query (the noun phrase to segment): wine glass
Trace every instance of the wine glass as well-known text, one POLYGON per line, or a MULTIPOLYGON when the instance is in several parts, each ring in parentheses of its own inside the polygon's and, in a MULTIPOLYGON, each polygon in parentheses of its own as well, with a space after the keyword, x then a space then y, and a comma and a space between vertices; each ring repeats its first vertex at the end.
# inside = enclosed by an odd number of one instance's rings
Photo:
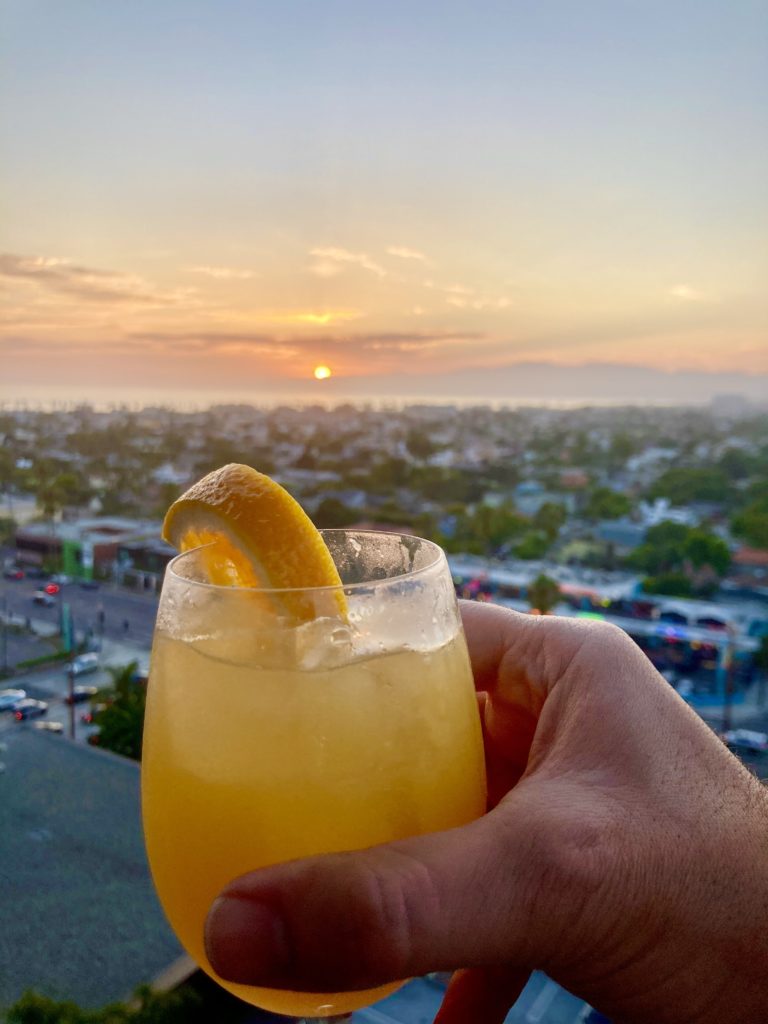
POLYGON ((338 568, 343 588, 326 587, 290 592, 291 602, 281 603, 288 591, 213 586, 207 582, 201 548, 173 558, 166 571, 156 627, 147 700, 142 771, 143 813, 147 849, 155 886, 172 927, 193 959, 223 986, 250 1003, 291 1017, 336 1019, 385 996, 400 983, 362 991, 297 993, 230 983, 218 978, 207 960, 203 944, 204 919, 213 900, 228 881, 248 871, 293 858, 360 848, 461 825, 484 813, 486 796, 482 737, 472 677, 448 562, 438 545, 410 536, 372 532, 327 531, 323 535, 338 568), (315 615, 300 623, 285 612, 299 596, 315 615))

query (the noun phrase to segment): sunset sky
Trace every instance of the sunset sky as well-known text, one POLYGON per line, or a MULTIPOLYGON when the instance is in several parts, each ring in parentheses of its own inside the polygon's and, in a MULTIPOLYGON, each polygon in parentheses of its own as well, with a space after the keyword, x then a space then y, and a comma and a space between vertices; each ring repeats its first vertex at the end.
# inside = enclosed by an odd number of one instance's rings
POLYGON ((331 367, 335 379, 451 378, 517 363, 618 364, 673 370, 768 372, 768 23, 765 0, 510 0, 481 3, 408 0, 3 0, 1 73, 0 374, 6 385, 73 384, 264 390, 279 381, 310 380, 318 363, 331 367))

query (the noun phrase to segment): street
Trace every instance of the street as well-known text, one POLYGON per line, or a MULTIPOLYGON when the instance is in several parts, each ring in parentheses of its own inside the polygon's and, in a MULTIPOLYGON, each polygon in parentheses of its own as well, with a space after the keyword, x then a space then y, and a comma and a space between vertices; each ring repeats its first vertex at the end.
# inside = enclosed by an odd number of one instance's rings
POLYGON ((5 597, 9 615, 58 624, 61 604, 65 602, 69 605, 75 628, 79 633, 91 629, 94 636, 116 639, 125 639, 150 646, 158 602, 157 595, 135 593, 118 588, 112 583, 99 584, 98 589, 84 589, 77 583, 63 584, 52 608, 33 603, 33 594, 45 586, 46 580, 29 579, 25 576, 21 581, 0 579, 0 607, 5 597), (100 622, 100 611, 103 611, 103 628, 100 622))
MULTIPOLYGON (((6 730, 16 728, 32 728, 34 722, 61 722, 66 736, 71 736, 72 709, 65 701, 69 685, 65 663, 58 662, 29 672, 19 674, 4 682, 0 688, 9 687, 24 689, 29 697, 45 701, 50 705, 45 716, 22 723, 17 722, 11 711, 0 712, 0 735, 6 730)), ((149 643, 104 640, 100 656, 100 667, 98 671, 77 677, 74 684, 101 687, 111 686, 111 677, 107 669, 111 666, 121 667, 135 660, 141 673, 147 672, 149 665, 149 643)), ((75 740, 84 742, 95 727, 81 721, 81 716, 90 709, 90 702, 85 701, 74 705, 75 740)))

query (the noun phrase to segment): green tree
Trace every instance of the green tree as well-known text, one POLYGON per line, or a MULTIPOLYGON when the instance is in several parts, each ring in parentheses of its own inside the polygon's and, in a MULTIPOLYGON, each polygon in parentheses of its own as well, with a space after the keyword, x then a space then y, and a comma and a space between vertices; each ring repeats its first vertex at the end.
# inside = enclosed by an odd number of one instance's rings
POLYGON ((81 1008, 73 1001, 59 1001, 28 991, 6 1011, 6 1024, 202 1024, 206 1016, 200 996, 189 987, 168 992, 155 992, 148 986, 142 986, 137 989, 133 1000, 130 1004, 114 1003, 99 1009, 91 1010, 81 1008))
MULTIPOLYGON (((529 521, 518 513, 510 503, 494 506, 482 503, 469 515, 460 516, 457 525, 455 541, 469 541, 478 553, 490 554, 506 545, 529 526, 529 521)), ((459 544, 458 550, 462 549, 459 544)))
POLYGON ((547 614, 560 601, 561 591, 557 582, 545 574, 539 574, 531 583, 528 588, 528 599, 532 609, 536 609, 542 614, 547 614))
POLYGON ((350 525, 360 518, 357 512, 349 508, 339 499, 332 497, 325 497, 318 505, 312 519, 316 526, 321 529, 334 529, 343 528, 350 525))
POLYGON ((697 528, 691 530, 685 540, 683 547, 683 553, 684 559, 690 562, 693 567, 698 569, 708 567, 721 577, 725 574, 730 564, 731 558, 730 551, 726 543, 720 538, 706 530, 697 528))
POLYGON ((9 543, 15 536, 17 525, 16 521, 11 516, 0 516, 0 545, 9 543))
POLYGON ((652 576, 681 567, 683 546, 690 532, 690 527, 669 521, 663 521, 647 531, 644 543, 628 556, 626 564, 652 576))
POLYGON ((565 508, 562 504, 551 502, 545 502, 539 509, 535 516, 536 525, 545 532, 551 541, 555 540, 561 527, 567 518, 567 513, 565 508))
POLYGON ((644 579, 642 583, 642 589, 647 593, 684 597, 692 596, 692 584, 690 578, 682 572, 669 572, 644 579))
POLYGON ((637 452, 639 447, 637 439, 626 433, 622 432, 618 432, 612 437, 608 455, 608 461, 611 466, 617 468, 622 467, 631 456, 637 452))
POLYGON ((768 549, 768 495, 759 498, 748 505, 737 515, 733 519, 731 525, 734 534, 755 547, 768 549))
POLYGON ((752 471, 755 460, 751 455, 739 448, 728 448, 723 453, 718 461, 718 468, 722 470, 731 480, 742 480, 748 478, 752 471))
POLYGON ((550 545, 550 541, 547 535, 541 531, 533 530, 526 533, 518 544, 512 549, 515 556, 521 559, 528 560, 536 560, 544 557, 550 545))
POLYGON ((106 702, 106 707, 94 715, 94 723, 99 726, 98 741, 99 746, 135 760, 141 760, 143 728, 146 697, 145 682, 136 679, 138 664, 134 661, 122 667, 108 667, 112 680, 112 685, 101 692, 95 700, 106 702))
POLYGON ((154 514, 161 518, 164 517, 170 506, 182 492, 182 488, 177 484, 170 482, 165 482, 159 485, 157 499, 153 510, 154 514))
POLYGON ((754 663, 759 672, 758 689, 758 702, 761 707, 765 706, 766 689, 768 682, 768 634, 761 637, 759 649, 754 653, 754 663))
POLYGON ((408 450, 414 459, 423 462, 427 460, 436 451, 436 447, 423 430, 419 430, 415 428, 411 428, 406 435, 405 443, 408 450))
POLYGON ((694 467, 670 468, 660 475, 650 488, 648 493, 651 498, 665 497, 676 505, 683 505, 696 501, 703 501, 721 504, 732 500, 732 491, 729 480, 723 469, 715 467, 702 468, 694 467))
POLYGON ((626 495, 606 487, 598 487, 590 492, 584 511, 587 518, 594 520, 607 519, 616 519, 629 514, 633 505, 626 495))

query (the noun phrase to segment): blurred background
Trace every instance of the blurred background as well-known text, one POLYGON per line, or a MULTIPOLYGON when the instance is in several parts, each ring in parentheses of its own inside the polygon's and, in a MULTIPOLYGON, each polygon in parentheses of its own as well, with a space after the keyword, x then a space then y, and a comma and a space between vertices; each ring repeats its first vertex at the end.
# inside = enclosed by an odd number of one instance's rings
MULTIPOLYGON (((3 214, 0 226, 0 729, 0 863, 13 865, 0 909, 0 946, 12 968, 0 976, 0 1003, 12 1022, 96 1020, 97 1009, 155 982, 126 1012, 132 1022, 268 1019, 217 991, 186 962, 155 901, 144 858, 137 805, 145 681, 159 587, 171 549, 160 540, 160 521, 170 502, 200 475, 230 460, 249 463, 283 482, 322 527, 355 525, 431 536, 447 549, 458 595, 527 611, 606 619, 626 629, 673 687, 760 777, 768 777, 768 191, 768 11, 763 0, 422 2, 139 0, 129 5, 83 0, 2 0, 0 91, 3 214)), ((517 1024, 573 1024, 606 1019, 539 974, 507 1018, 517 1024)), ((437 1010, 445 978, 418 980, 354 1020, 429 1024, 437 1010)))

